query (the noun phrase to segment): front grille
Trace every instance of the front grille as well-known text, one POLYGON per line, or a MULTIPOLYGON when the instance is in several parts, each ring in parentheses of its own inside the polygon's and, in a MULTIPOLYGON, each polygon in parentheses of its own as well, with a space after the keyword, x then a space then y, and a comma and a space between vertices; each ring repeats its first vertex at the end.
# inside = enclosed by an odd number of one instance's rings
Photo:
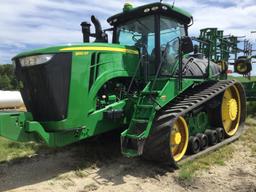
POLYGON ((65 119, 67 116, 67 111, 69 90, 71 73, 72 53, 58 53, 48 62, 44 64, 28 67, 21 67, 17 58, 16 62, 17 64, 16 71, 17 79, 23 83, 23 88, 21 92, 23 99, 28 110, 32 113, 34 120, 43 122, 50 121, 59 121, 65 119))

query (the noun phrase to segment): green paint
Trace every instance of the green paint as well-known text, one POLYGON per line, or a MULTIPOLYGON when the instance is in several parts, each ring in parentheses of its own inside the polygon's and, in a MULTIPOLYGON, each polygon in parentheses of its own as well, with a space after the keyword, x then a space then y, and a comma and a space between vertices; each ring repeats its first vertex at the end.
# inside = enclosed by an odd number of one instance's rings
POLYGON ((199 52, 202 53, 209 58, 214 62, 218 63, 220 62, 224 62, 228 63, 231 55, 234 55, 234 59, 237 59, 237 54, 241 51, 238 47, 238 37, 234 36, 226 36, 224 35, 224 31, 220 30, 217 29, 219 28, 206 28, 200 30, 200 34, 199 39, 203 41, 208 43, 209 44, 201 43, 199 45, 199 52))
POLYGON ((198 133, 204 133, 206 129, 210 128, 209 120, 206 112, 199 112, 199 113, 194 115, 192 114, 187 118, 188 122, 190 136, 194 136, 198 133))

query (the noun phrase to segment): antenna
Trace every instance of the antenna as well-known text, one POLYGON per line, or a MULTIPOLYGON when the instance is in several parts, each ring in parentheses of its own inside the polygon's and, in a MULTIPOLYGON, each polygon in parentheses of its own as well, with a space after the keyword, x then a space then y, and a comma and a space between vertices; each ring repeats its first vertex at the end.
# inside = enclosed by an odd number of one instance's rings
POLYGON ((175 0, 173 2, 172 8, 174 8, 175 2, 175 0))

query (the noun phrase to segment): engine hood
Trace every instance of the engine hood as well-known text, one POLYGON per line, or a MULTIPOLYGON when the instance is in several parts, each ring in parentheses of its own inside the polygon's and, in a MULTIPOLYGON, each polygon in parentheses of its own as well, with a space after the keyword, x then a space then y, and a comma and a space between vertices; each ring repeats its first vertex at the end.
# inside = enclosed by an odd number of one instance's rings
POLYGON ((99 51, 110 52, 118 52, 126 54, 133 54, 138 55, 139 53, 139 51, 135 48, 137 47, 125 46, 116 44, 102 43, 83 43, 79 44, 74 44, 55 46, 46 48, 31 50, 32 51, 23 52, 19 54, 12 58, 13 59, 14 59, 27 56, 42 54, 57 53, 64 52, 68 52, 91 51, 96 51, 101 52, 99 51))

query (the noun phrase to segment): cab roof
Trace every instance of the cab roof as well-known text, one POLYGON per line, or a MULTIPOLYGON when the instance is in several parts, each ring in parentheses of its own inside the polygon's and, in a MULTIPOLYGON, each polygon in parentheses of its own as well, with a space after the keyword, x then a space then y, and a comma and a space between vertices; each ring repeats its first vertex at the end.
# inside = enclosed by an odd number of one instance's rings
POLYGON ((143 6, 138 7, 127 10, 113 16, 107 19, 110 25, 114 26, 128 21, 133 19, 149 15, 159 14, 165 16, 174 18, 183 24, 187 24, 187 25, 191 23, 193 19, 192 15, 185 11, 177 7, 173 6, 169 4, 157 2, 157 3, 148 4, 143 6))

